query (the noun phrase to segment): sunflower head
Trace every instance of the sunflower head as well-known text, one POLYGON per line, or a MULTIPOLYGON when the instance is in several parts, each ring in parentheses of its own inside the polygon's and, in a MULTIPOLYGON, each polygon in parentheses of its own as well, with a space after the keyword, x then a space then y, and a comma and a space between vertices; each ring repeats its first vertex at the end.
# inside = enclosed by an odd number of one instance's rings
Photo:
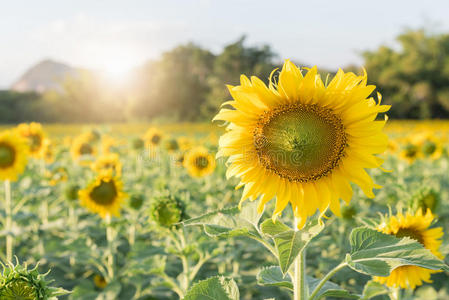
POLYGON ((416 144, 411 142, 407 142, 402 148, 402 149, 399 156, 404 160, 410 163, 414 162, 414 161, 422 155, 420 147, 416 144))
POLYGON ((37 269, 37 265, 34 269, 29 270, 26 265, 24 266, 17 264, 15 265, 11 264, 7 266, 2 265, 3 270, 0 279, 0 299, 7 300, 45 300, 69 293, 62 289, 51 287, 48 285, 52 282, 45 279, 46 274, 40 274, 37 269))
POLYGON ((144 148, 145 144, 144 140, 140 138, 137 137, 132 140, 131 145, 134 150, 140 150, 144 148))
POLYGON ((163 136, 162 132, 156 128, 149 128, 145 134, 144 138, 145 142, 148 147, 154 146, 158 146, 162 140, 163 136))
POLYGON ((71 153, 73 160, 77 161, 83 164, 89 165, 91 162, 92 157, 95 156, 96 152, 96 148, 93 144, 86 136, 87 135, 81 135, 74 139, 74 140, 71 147, 71 153))
POLYGON ((96 172, 110 172, 118 176, 121 176, 122 170, 122 165, 119 159, 119 158, 118 154, 112 153, 108 153, 101 156, 91 165, 92 169, 96 172))
POLYGON ((168 152, 173 152, 178 150, 179 148, 179 147, 178 143, 176 139, 170 138, 172 139, 169 139, 165 140, 164 144, 165 148, 168 152))
POLYGON ((205 147, 197 147, 192 149, 185 154, 183 163, 185 167, 191 176, 196 177, 202 177, 206 176, 210 174, 214 171, 216 166, 215 159, 208 151, 205 147))
POLYGON ((138 210, 142 207, 144 200, 144 195, 143 195, 139 193, 134 193, 130 196, 129 203, 130 207, 134 209, 134 210, 138 210))
POLYGON ((340 199, 348 203, 352 196, 351 181, 359 185, 368 197, 374 197, 373 188, 378 188, 364 169, 381 167, 383 160, 376 156, 387 149, 388 139, 383 130, 386 120, 377 120, 378 114, 388 111, 389 106, 380 105, 380 93, 377 102, 371 96, 375 87, 367 84, 367 73, 360 76, 339 70, 333 79, 327 85, 322 81, 316 67, 302 70, 287 60, 278 76, 277 83, 273 80, 275 71, 271 74, 268 86, 254 76, 250 79, 242 75, 240 86, 228 86, 232 99, 224 104, 232 108, 223 108, 214 119, 228 122, 227 131, 220 139, 217 157, 229 156, 227 176, 238 176, 241 181, 239 186, 245 186, 240 204, 247 199, 254 200, 259 198, 259 212, 263 211, 265 204, 276 197, 276 205, 273 217, 280 215, 287 205, 291 203, 299 228, 304 225, 308 216, 314 215, 319 210, 322 216, 328 208, 340 216, 340 199))
POLYGON ((420 189, 411 197, 409 201, 409 205, 412 210, 416 211, 420 209, 424 211, 430 210, 431 212, 436 213, 440 205, 441 201, 440 193, 432 187, 427 186, 420 189))
POLYGON ((42 148, 45 135, 43 130, 41 124, 33 122, 29 124, 23 123, 18 125, 17 130, 19 134, 23 137, 27 139, 30 151, 33 156, 38 157, 40 153, 42 148))
POLYGON ((185 209, 184 204, 181 200, 171 194, 166 196, 161 196, 154 198, 150 208, 150 215, 151 219, 155 221, 158 225, 163 227, 170 228, 175 224, 180 222, 184 219, 185 209))
POLYGON ((123 183, 118 177, 112 176, 110 172, 104 172, 99 174, 95 180, 89 184, 86 188, 79 191, 78 195, 82 205, 86 207, 93 212, 99 214, 102 218, 106 218, 106 216, 111 215, 119 216, 121 203, 127 195, 123 191, 123 183))
MULTIPOLYGON (((408 212, 404 214, 400 211, 397 215, 387 216, 377 228, 381 232, 395 236, 399 238, 407 237, 415 240, 422 244, 427 249, 431 251, 438 258, 443 259, 443 255, 441 254, 439 249, 442 243, 441 238, 443 235, 443 231, 441 227, 437 227, 431 228, 434 221, 434 217, 429 208, 425 213, 420 209, 414 213, 408 212)), ((398 287, 405 288, 409 287, 412 289, 423 284, 423 282, 431 282, 431 274, 439 272, 434 270, 427 269, 415 266, 400 266, 392 271, 390 275, 386 277, 375 277, 374 279, 379 282, 385 284, 390 287, 398 287)))
POLYGON ((0 133, 0 180, 9 180, 13 181, 17 180, 18 175, 24 171, 27 164, 29 152, 29 148, 25 139, 24 139, 15 132, 13 131, 4 131, 0 133))
POLYGON ((425 157, 433 159, 437 159, 441 157, 443 153, 443 147, 441 141, 440 142, 437 138, 430 136, 429 136, 422 142, 421 147, 421 151, 425 157))

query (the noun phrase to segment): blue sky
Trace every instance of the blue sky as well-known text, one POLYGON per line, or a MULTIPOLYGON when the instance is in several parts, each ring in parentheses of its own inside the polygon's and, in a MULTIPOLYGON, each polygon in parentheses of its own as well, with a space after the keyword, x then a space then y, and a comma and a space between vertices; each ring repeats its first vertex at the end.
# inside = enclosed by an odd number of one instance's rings
POLYGON ((406 28, 427 27, 436 32, 449 32, 449 0, 423 1, 382 0, 370 1, 299 1, 229 0, 225 1, 211 0, 169 0, 165 1, 135 0, 119 1, 107 0, 78 0, 74 1, 48 0, 30 1, 26 0, 0 1, 0 35, 2 39, 0 46, 0 87, 7 87, 30 66, 45 58, 50 58, 76 66, 98 69, 125 69, 133 67, 149 59, 158 57, 160 53, 182 43, 192 41, 217 52, 226 44, 235 40, 244 33, 248 36, 248 44, 270 43, 281 59, 288 58, 307 63, 330 68, 342 67, 351 63, 361 64, 360 52, 366 49, 374 49, 382 44, 394 45, 394 37, 406 28))

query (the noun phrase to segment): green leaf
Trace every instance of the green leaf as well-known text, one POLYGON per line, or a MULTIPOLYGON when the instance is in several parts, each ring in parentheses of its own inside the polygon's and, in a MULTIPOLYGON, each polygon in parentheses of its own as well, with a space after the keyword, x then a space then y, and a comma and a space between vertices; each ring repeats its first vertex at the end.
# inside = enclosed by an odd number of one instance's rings
POLYGON ((360 299, 367 300, 371 299, 377 296, 388 294, 388 291, 385 286, 377 282, 373 281, 369 281, 365 286, 363 292, 362 298, 360 299))
POLYGON ((317 219, 310 222, 301 230, 294 230, 281 222, 278 221, 275 223, 270 219, 263 222, 261 226, 262 233, 269 235, 274 240, 282 273, 285 275, 296 258, 299 254, 308 244, 312 239, 314 237, 319 234, 324 227, 317 219))
POLYGON ((448 266, 444 262, 433 255, 429 250, 424 248, 420 243, 415 240, 406 237, 401 239, 391 235, 381 233, 375 230, 367 228, 356 228, 350 234, 351 253, 347 255, 346 261, 351 268, 361 273, 373 276, 388 276, 395 268, 406 265, 412 265, 434 270, 449 270, 448 266))
POLYGON ((259 285, 266 286, 275 286, 284 287, 288 289, 293 290, 293 285, 290 277, 288 274, 284 276, 279 266, 272 266, 264 268, 258 273, 257 277, 257 281, 259 285))
POLYGON ((273 237, 277 235, 278 234, 291 230, 291 228, 281 222, 275 222, 274 223, 272 219, 268 219, 263 222, 260 226, 262 233, 263 233, 271 237, 273 237))
MULTIPOLYGON (((327 281, 323 286, 318 293, 314 298, 314 300, 316 300, 320 299, 324 297, 344 298, 347 299, 359 299, 360 297, 359 295, 355 295, 343 289, 338 285, 329 281, 327 281)), ((312 277, 307 276, 307 282, 309 291, 313 291, 318 285, 320 283, 320 279, 319 279, 312 277)))
POLYGON ((187 220, 181 223, 185 226, 196 226, 201 225, 209 236, 218 237, 224 237, 245 236, 253 238, 260 239, 261 237, 257 229, 258 224, 260 220, 261 214, 257 214, 257 203, 255 202, 249 202, 244 205, 241 210, 237 207, 223 209, 213 212, 208 213, 199 217, 187 220))
POLYGON ((232 278, 220 277, 212 277, 205 280, 199 282, 193 285, 184 298, 184 300, 208 300, 212 299, 229 300, 239 300, 240 296, 238 286, 232 278))

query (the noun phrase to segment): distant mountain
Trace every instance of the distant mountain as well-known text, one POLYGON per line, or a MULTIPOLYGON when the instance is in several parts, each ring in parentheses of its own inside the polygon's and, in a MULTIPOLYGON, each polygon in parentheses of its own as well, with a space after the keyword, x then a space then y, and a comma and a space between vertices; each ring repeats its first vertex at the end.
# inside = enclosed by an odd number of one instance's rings
POLYGON ((50 90, 61 90, 61 82, 67 77, 75 76, 79 73, 78 69, 72 67, 62 63, 50 60, 45 60, 27 70, 11 87, 11 90, 22 92, 28 91, 43 92, 50 90))

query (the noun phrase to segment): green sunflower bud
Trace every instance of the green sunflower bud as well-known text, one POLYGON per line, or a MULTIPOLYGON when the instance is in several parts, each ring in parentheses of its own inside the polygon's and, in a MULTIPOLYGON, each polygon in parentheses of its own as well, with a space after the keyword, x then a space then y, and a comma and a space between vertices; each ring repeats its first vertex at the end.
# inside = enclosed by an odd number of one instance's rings
POLYGON ((342 218, 346 220, 353 220, 354 216, 357 214, 357 210, 354 206, 350 205, 346 205, 341 208, 341 210, 342 218))
POLYGON ((11 264, 7 266, 2 265, 3 270, 0 279, 0 299, 5 300, 45 300, 56 299, 57 296, 68 294, 69 292, 63 289, 51 287, 48 285, 52 282, 44 279, 47 274, 40 274, 37 269, 37 265, 34 269, 28 270, 26 265, 24 266, 17 264, 15 265, 11 264))
POLYGON ((421 208, 425 213, 429 208, 434 214, 438 210, 440 203, 440 195, 435 189, 428 187, 423 187, 414 194, 409 201, 409 206, 415 211, 421 208))
POLYGON ((132 140, 132 148, 135 150, 140 150, 144 148, 144 140, 140 138, 136 138, 132 140))
POLYGON ((80 189, 81 188, 77 185, 75 184, 71 184, 66 187, 64 193, 65 191, 65 197, 66 195, 67 199, 73 201, 78 199, 78 192, 80 189))
POLYGON ((150 208, 150 215, 151 219, 155 221, 159 226, 170 228, 175 224, 182 221, 184 217, 185 210, 183 202, 177 198, 171 195, 155 198, 150 208))
POLYGON ((144 196, 141 194, 132 194, 130 197, 129 204, 133 209, 138 210, 141 208, 144 201, 144 196))

